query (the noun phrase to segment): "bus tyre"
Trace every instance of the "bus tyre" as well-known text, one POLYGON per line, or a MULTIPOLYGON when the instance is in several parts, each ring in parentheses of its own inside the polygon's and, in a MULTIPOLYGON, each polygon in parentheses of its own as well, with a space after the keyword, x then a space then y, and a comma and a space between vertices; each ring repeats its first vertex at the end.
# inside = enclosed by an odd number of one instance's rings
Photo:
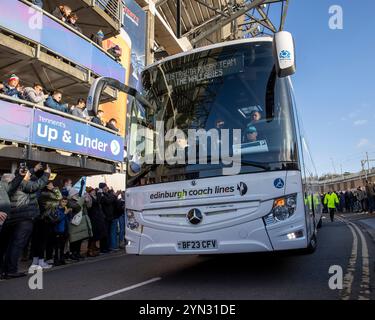
POLYGON ((318 221, 317 227, 319 230, 322 226, 322 218, 320 218, 319 223, 318 221))
POLYGON ((305 250, 305 251, 307 254, 311 254, 314 253, 317 247, 317 240, 316 235, 313 235, 308 246, 305 250))

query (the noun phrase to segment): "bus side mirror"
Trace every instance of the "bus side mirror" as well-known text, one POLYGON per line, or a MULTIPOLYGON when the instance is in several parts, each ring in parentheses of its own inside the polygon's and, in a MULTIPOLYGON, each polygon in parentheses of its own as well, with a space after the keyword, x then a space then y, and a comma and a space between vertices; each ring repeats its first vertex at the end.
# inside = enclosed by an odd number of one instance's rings
POLYGON ((292 75, 296 72, 296 65, 295 52, 294 41, 291 33, 285 31, 281 31, 276 33, 275 32, 273 45, 274 47, 274 56, 276 68, 277 75, 281 78, 282 77, 286 77, 292 75))

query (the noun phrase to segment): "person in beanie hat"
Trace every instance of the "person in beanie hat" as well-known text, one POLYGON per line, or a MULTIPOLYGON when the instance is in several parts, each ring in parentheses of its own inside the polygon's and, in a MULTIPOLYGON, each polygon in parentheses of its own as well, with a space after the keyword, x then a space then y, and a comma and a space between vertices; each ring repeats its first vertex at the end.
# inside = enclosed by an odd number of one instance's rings
POLYGON ((9 96, 20 99, 23 99, 23 91, 21 86, 20 85, 20 80, 18 76, 14 74, 13 74, 8 78, 8 82, 1 85, 0 86, 1 93, 2 93, 9 96))

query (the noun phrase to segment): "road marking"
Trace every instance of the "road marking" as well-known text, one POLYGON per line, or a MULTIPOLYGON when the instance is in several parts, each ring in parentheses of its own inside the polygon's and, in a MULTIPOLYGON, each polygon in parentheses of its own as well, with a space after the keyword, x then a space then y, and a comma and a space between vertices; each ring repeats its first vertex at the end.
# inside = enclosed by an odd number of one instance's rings
MULTIPOLYGON (((347 271, 344 277, 343 287, 342 294, 341 293, 342 300, 349 300, 352 290, 352 286, 354 278, 354 276, 356 268, 357 257, 358 243, 358 238, 353 227, 352 227, 346 223, 347 226, 350 230, 352 233, 353 239, 352 250, 347 269, 347 271)), ((345 223, 346 222, 339 219, 340 221, 345 223)))
POLYGON ((353 226, 357 231, 360 236, 362 245, 362 272, 361 287, 360 294, 358 299, 361 300, 370 300, 370 277, 369 258, 367 242, 365 237, 363 233, 358 226, 351 222, 348 223, 353 226))
POLYGON ((157 277, 134 285, 118 290, 93 298, 89 299, 90 300, 101 300, 118 294, 129 291, 154 282, 161 280, 161 277, 157 277))
MULTIPOLYGON (((362 256, 362 273, 360 289, 360 293, 357 300, 370 300, 370 277, 369 258, 367 242, 365 237, 363 233, 357 225, 349 221, 342 217, 341 217, 340 221, 344 222, 350 229, 353 235, 353 243, 352 256, 351 256, 348 268, 348 273, 354 274, 355 269, 353 270, 350 268, 352 267, 351 262, 353 254, 354 244, 358 245, 358 238, 355 232, 356 230, 359 235, 361 240, 362 248, 361 254, 362 256)), ((350 295, 348 297, 347 292, 343 292, 343 300, 348 300, 350 295)), ((350 277, 350 275, 347 276, 350 277)))

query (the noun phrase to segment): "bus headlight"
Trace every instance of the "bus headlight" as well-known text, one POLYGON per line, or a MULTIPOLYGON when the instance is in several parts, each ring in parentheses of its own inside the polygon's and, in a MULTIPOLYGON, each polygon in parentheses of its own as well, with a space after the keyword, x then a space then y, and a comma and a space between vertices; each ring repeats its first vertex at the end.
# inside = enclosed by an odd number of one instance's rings
POLYGON ((139 231, 140 227, 140 225, 138 221, 136 220, 134 211, 126 209, 126 214, 127 224, 126 222, 127 228, 128 228, 132 230, 139 231))
POLYGON ((298 195, 295 194, 291 195, 280 198, 275 199, 271 213, 264 217, 264 221, 266 225, 269 225, 278 222, 283 221, 289 218, 295 213, 297 204, 297 196, 298 195))

